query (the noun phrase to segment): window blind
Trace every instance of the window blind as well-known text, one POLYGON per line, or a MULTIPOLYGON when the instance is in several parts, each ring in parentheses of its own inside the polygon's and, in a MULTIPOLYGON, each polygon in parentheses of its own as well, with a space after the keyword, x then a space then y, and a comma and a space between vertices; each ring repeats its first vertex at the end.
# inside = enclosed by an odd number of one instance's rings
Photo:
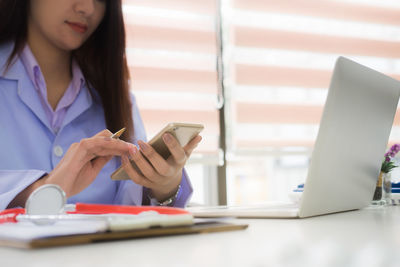
POLYGON ((153 136, 169 122, 191 122, 204 124, 205 128, 202 134, 203 140, 194 153, 205 155, 217 155, 218 149, 219 127, 217 101, 218 88, 217 83, 216 58, 216 29, 215 24, 216 4, 215 0, 190 1, 180 0, 123 0, 123 9, 127 38, 127 56, 131 79, 131 89, 136 96, 138 104, 149 138, 153 136))
MULTIPOLYGON (((396 1, 360 0, 279 0, 222 0, 222 7, 224 22, 224 50, 226 97, 228 105, 228 140, 231 151, 250 151, 271 149, 278 150, 289 147, 312 147, 317 133, 330 79, 336 58, 341 55, 345 56, 400 80, 400 3, 396 1)), ((391 143, 400 142, 400 117, 397 113, 390 139, 391 143)))

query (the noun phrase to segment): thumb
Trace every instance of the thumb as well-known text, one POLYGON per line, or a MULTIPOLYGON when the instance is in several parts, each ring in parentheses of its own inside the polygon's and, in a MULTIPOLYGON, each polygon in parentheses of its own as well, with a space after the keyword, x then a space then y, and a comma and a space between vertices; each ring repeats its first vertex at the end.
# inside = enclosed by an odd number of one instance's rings
POLYGON ((194 149, 195 149, 202 139, 203 138, 199 135, 198 135, 192 139, 188 144, 183 147, 185 148, 183 148, 187 157, 190 157, 191 154, 194 149))

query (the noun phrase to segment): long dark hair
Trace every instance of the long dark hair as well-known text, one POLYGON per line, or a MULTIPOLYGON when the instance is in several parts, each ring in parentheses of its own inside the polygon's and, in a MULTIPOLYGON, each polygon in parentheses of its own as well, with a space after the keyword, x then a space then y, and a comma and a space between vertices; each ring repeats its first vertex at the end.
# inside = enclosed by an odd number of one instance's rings
MULTIPOLYGON (((125 52, 125 30, 122 12, 121 0, 107 0, 105 14, 103 20, 95 31, 84 44, 72 53, 74 58, 76 59, 83 73, 87 83, 97 91, 101 98, 107 127, 110 131, 115 132, 123 127, 128 128, 122 138, 129 142, 133 136, 132 105, 130 99, 128 83, 129 75, 125 52)), ((10 65, 16 55, 21 52, 26 42, 27 36, 27 25, 30 0, 0 0, 0 44, 14 40, 14 48, 6 63, 10 65)))

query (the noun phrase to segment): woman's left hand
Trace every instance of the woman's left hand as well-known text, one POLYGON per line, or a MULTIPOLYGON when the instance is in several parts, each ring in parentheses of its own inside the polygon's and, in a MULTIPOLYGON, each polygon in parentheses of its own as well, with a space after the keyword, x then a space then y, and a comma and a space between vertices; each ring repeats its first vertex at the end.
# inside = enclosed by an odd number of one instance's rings
POLYGON ((139 168, 142 174, 138 173, 129 163, 128 156, 122 156, 122 164, 125 171, 135 183, 151 189, 153 197, 155 197, 158 201, 162 201, 172 196, 177 190, 182 178, 182 170, 187 160, 202 138, 198 135, 191 140, 186 146, 182 147, 176 139, 170 133, 164 133, 163 138, 164 142, 171 152, 171 156, 165 160, 148 144, 139 140, 140 152, 133 144, 129 149, 129 153, 131 158, 139 168))

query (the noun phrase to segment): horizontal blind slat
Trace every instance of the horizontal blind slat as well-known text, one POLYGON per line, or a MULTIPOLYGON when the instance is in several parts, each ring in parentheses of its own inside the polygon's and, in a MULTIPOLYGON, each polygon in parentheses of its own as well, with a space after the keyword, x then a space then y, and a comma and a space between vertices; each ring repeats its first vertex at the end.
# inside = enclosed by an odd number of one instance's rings
POLYGON ((245 103, 240 103, 239 101, 236 105, 236 119, 237 123, 276 123, 307 124, 318 124, 321 118, 323 107, 321 106, 295 105, 273 104, 245 103))
POLYGON ((188 1, 186 0, 128 0, 123 0, 123 3, 126 4, 135 6, 154 7, 167 9, 174 10, 186 11, 190 11, 198 13, 211 14, 215 14, 216 10, 216 4, 215 0, 188 1))
MULTIPOLYGON (((322 114, 323 106, 297 105, 273 104, 245 103, 235 102, 236 123, 284 123, 319 124, 322 114)), ((400 107, 395 114, 394 125, 400 125, 400 107)))
POLYGON ((141 103, 141 109, 155 109, 166 110, 168 113, 168 110, 177 110, 182 112, 191 111, 216 111, 215 100, 216 100, 213 95, 206 94, 202 95, 201 94, 171 93, 155 92, 149 93, 141 91, 136 93, 136 97, 137 101, 141 103))
POLYGON ((137 66, 144 67, 153 67, 169 69, 189 70, 204 71, 216 71, 216 62, 214 54, 189 53, 180 51, 164 50, 138 49, 127 49, 127 57, 128 65, 133 67, 137 66))
POLYGON ((237 139, 235 142, 238 147, 256 150, 263 149, 267 147, 273 147, 277 148, 282 147, 312 147, 316 141, 312 140, 293 140, 295 139, 287 140, 245 140, 237 139))
POLYGON ((298 14, 306 16, 311 16, 328 18, 341 19, 352 21, 358 21, 372 23, 376 23, 400 25, 399 9, 362 5, 363 4, 350 3, 322 0, 298 0, 294 1, 290 0, 265 0, 261 1, 257 0, 234 0, 234 7, 238 9, 243 9, 268 12, 286 13, 293 14, 298 14))
POLYGON ((179 50, 196 52, 216 54, 216 46, 215 33, 211 32, 205 32, 189 30, 175 29, 145 26, 133 25, 127 25, 126 27, 127 37, 127 47, 132 48, 161 49, 166 50, 179 50))
POLYGON ((400 42, 395 42, 371 40, 365 39, 333 36, 313 34, 294 32, 243 27, 237 26, 234 30, 235 45, 242 46, 260 48, 270 48, 285 49, 303 51, 310 51, 318 53, 333 53, 355 55, 374 56, 379 57, 400 58, 400 42))
POLYGON ((327 88, 332 73, 329 71, 310 69, 304 69, 284 67, 274 66, 260 66, 237 64, 235 67, 236 83, 246 85, 261 85, 292 86, 316 88, 327 88))
MULTIPOLYGON (((285 86, 294 86, 308 88, 328 88, 332 72, 331 70, 325 70, 301 68, 274 66, 260 66, 241 64, 234 65, 235 71, 235 81, 237 84, 246 85, 285 86)), ((393 74, 387 73, 385 74, 391 77, 400 80, 400 74, 393 74)))
POLYGON ((186 70, 180 69, 172 69, 152 67, 143 67, 138 66, 129 68, 132 81, 132 87, 134 91, 138 90, 177 91, 187 91, 211 93, 217 93, 217 73, 214 71, 186 70))
POLYGON ((175 110, 169 110, 145 109, 141 109, 141 115, 145 121, 153 122, 155 121, 160 124, 166 124, 170 122, 192 122, 197 123, 195 122, 201 123, 205 125, 210 129, 216 129, 219 121, 218 110, 212 111, 195 111, 191 110, 187 111, 175 110))

